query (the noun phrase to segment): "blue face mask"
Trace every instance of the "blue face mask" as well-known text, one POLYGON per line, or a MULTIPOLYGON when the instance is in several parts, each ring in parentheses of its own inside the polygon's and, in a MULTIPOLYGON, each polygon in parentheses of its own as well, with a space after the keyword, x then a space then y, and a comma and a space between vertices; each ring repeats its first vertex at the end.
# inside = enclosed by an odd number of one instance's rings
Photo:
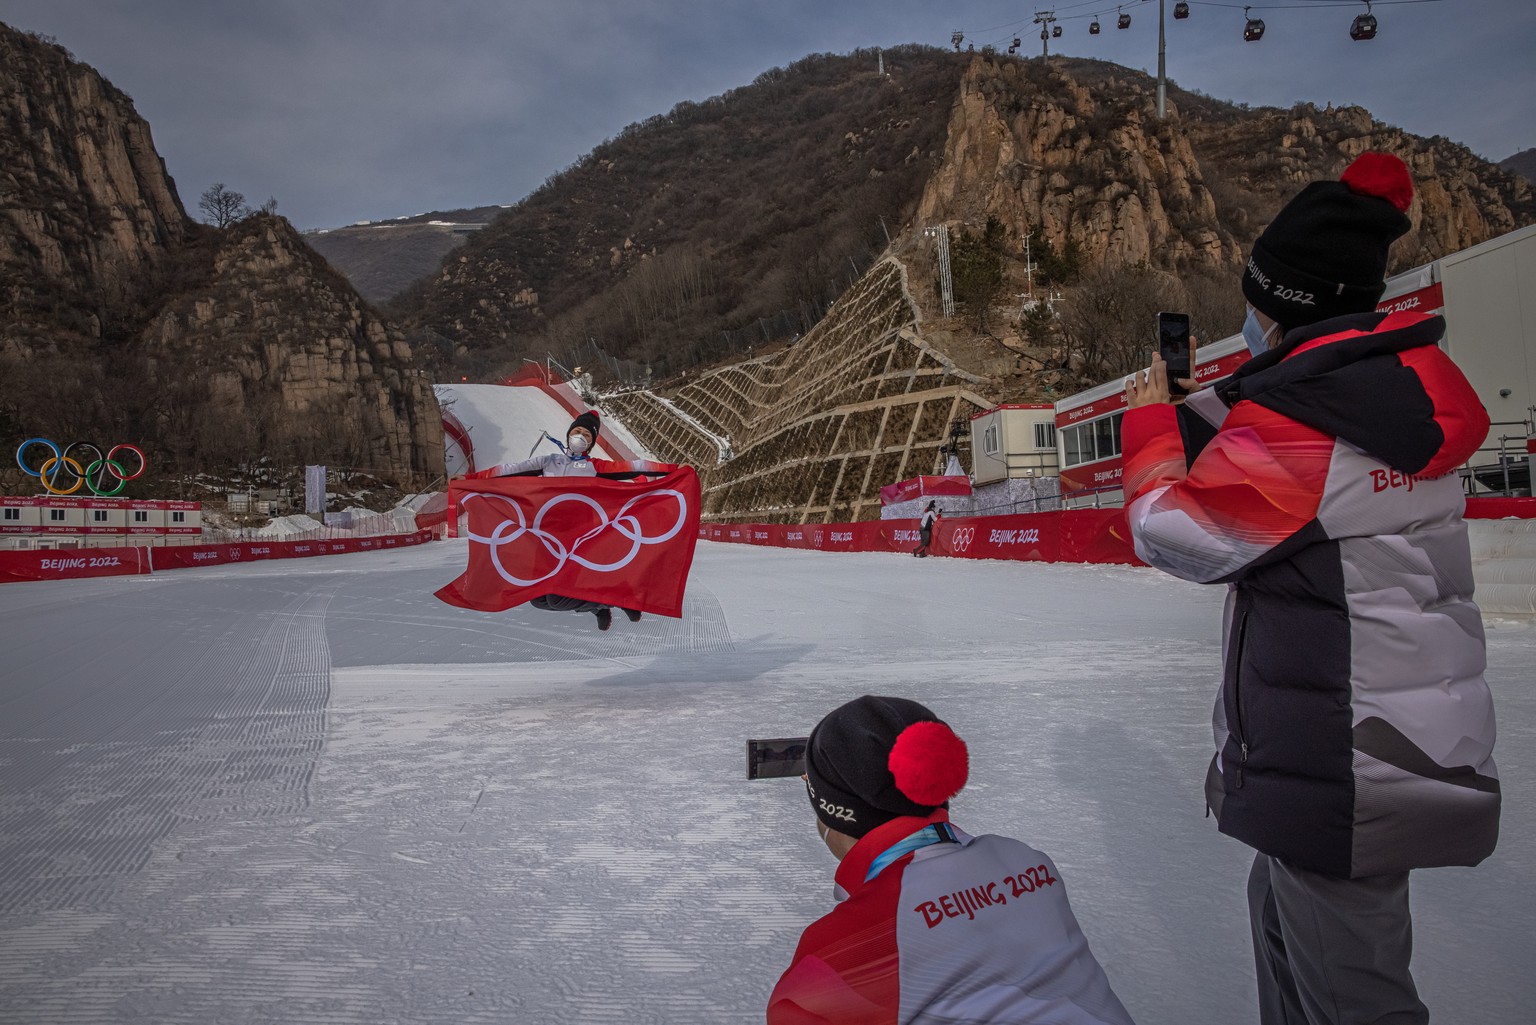
POLYGON ((1257 311, 1250 307, 1242 329, 1242 334, 1249 350, 1253 356, 1257 356, 1268 350, 1271 336, 1277 331, 1279 325, 1273 325, 1267 332, 1260 324, 1257 318, 1257 311))

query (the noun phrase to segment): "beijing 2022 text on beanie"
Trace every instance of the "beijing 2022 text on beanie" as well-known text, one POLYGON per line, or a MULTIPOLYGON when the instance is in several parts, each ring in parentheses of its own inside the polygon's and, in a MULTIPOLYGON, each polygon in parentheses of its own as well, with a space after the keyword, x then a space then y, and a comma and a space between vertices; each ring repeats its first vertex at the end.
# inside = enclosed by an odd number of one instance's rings
POLYGON ((883 823, 902 816, 926 816, 944 805, 963 788, 969 775, 966 744, 925 706, 904 698, 863 696, 832 711, 811 732, 806 754, 806 771, 811 800, 819 819, 830 828, 857 839, 883 823))
POLYGON ((589 431, 595 444, 600 431, 600 422, 598 413, 594 410, 589 410, 580 414, 573 420, 567 432, 580 427, 589 431))
POLYGON ((1412 227, 1406 213, 1413 199, 1413 184, 1407 168, 1400 159, 1387 153, 1364 152, 1346 168, 1339 181, 1311 182, 1282 209, 1254 243, 1242 280, 1243 296, 1256 309, 1289 330, 1347 314, 1373 311, 1383 292, 1390 245, 1412 227))

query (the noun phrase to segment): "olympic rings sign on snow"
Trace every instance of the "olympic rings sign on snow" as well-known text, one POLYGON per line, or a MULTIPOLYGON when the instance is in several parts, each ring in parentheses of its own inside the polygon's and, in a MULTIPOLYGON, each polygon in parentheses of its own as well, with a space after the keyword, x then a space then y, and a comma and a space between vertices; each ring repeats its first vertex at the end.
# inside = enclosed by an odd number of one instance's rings
POLYGON ((955 529, 950 538, 950 546, 953 551, 961 553, 968 551, 975 539, 976 531, 975 526, 966 526, 955 529))
MULTIPOLYGON (((671 540, 684 526, 688 513, 687 499, 681 492, 670 489, 658 489, 635 497, 626 502, 611 520, 600 503, 585 494, 564 493, 549 499, 539 510, 530 526, 517 502, 509 502, 517 519, 504 519, 488 537, 469 532, 469 538, 489 546, 492 563, 503 580, 516 586, 531 586, 554 577, 571 561, 596 572, 613 572, 629 565, 644 545, 660 544, 671 540), (526 534, 535 537, 557 561, 555 568, 534 579, 519 578, 502 564, 499 549, 526 534), (589 506, 601 520, 600 524, 579 537, 567 548, 561 539, 543 529, 544 518, 554 507, 567 502, 577 502, 589 506), (677 519, 669 529, 657 537, 647 536, 632 508, 645 499, 671 497, 678 503, 677 519), (610 527, 632 542, 629 552, 611 564, 592 562, 577 554, 580 547, 610 527)), ((464 500, 485 499, 501 496, 471 494, 464 500)))
POLYGON ((94 496, 111 497, 120 494, 127 482, 141 476, 147 468, 147 459, 139 448, 130 444, 118 444, 104 454, 99 447, 89 442, 75 442, 61 450, 52 440, 32 437, 17 448, 16 459, 21 470, 29 476, 37 477, 47 492, 57 495, 72 495, 85 485, 94 496), (28 461, 28 450, 36 446, 49 453, 35 469, 28 461), (129 474, 119 459, 119 453, 131 453, 137 460, 137 469, 129 474), (87 462, 87 452, 94 456, 87 462))

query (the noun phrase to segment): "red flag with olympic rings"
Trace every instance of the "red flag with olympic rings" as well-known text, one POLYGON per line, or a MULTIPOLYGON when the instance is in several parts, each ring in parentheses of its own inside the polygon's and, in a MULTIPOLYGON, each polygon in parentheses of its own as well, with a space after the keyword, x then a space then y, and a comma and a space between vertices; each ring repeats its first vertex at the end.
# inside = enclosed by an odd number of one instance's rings
POLYGON ((680 619, 684 593, 697 539, 700 510, 700 485, 693 467, 684 466, 653 480, 618 481, 591 477, 508 477, 451 482, 450 505, 466 512, 470 555, 465 573, 435 593, 445 603, 478 611, 503 611, 543 595, 556 594, 680 619))

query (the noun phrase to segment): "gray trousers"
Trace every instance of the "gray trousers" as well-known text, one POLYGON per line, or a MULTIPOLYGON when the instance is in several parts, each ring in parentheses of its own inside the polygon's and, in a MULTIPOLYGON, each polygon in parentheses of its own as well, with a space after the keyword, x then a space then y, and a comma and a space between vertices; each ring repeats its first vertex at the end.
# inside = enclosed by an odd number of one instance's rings
POLYGON ((1409 969, 1412 945, 1408 872, 1348 881, 1318 874, 1259 853, 1255 858, 1247 888, 1255 954, 1261 1025, 1427 1025, 1429 1012, 1419 999, 1409 969))
POLYGON ((606 605, 566 596, 554 595, 546 595, 531 600, 529 604, 536 608, 551 611, 559 611, 596 612, 610 607, 606 605))

